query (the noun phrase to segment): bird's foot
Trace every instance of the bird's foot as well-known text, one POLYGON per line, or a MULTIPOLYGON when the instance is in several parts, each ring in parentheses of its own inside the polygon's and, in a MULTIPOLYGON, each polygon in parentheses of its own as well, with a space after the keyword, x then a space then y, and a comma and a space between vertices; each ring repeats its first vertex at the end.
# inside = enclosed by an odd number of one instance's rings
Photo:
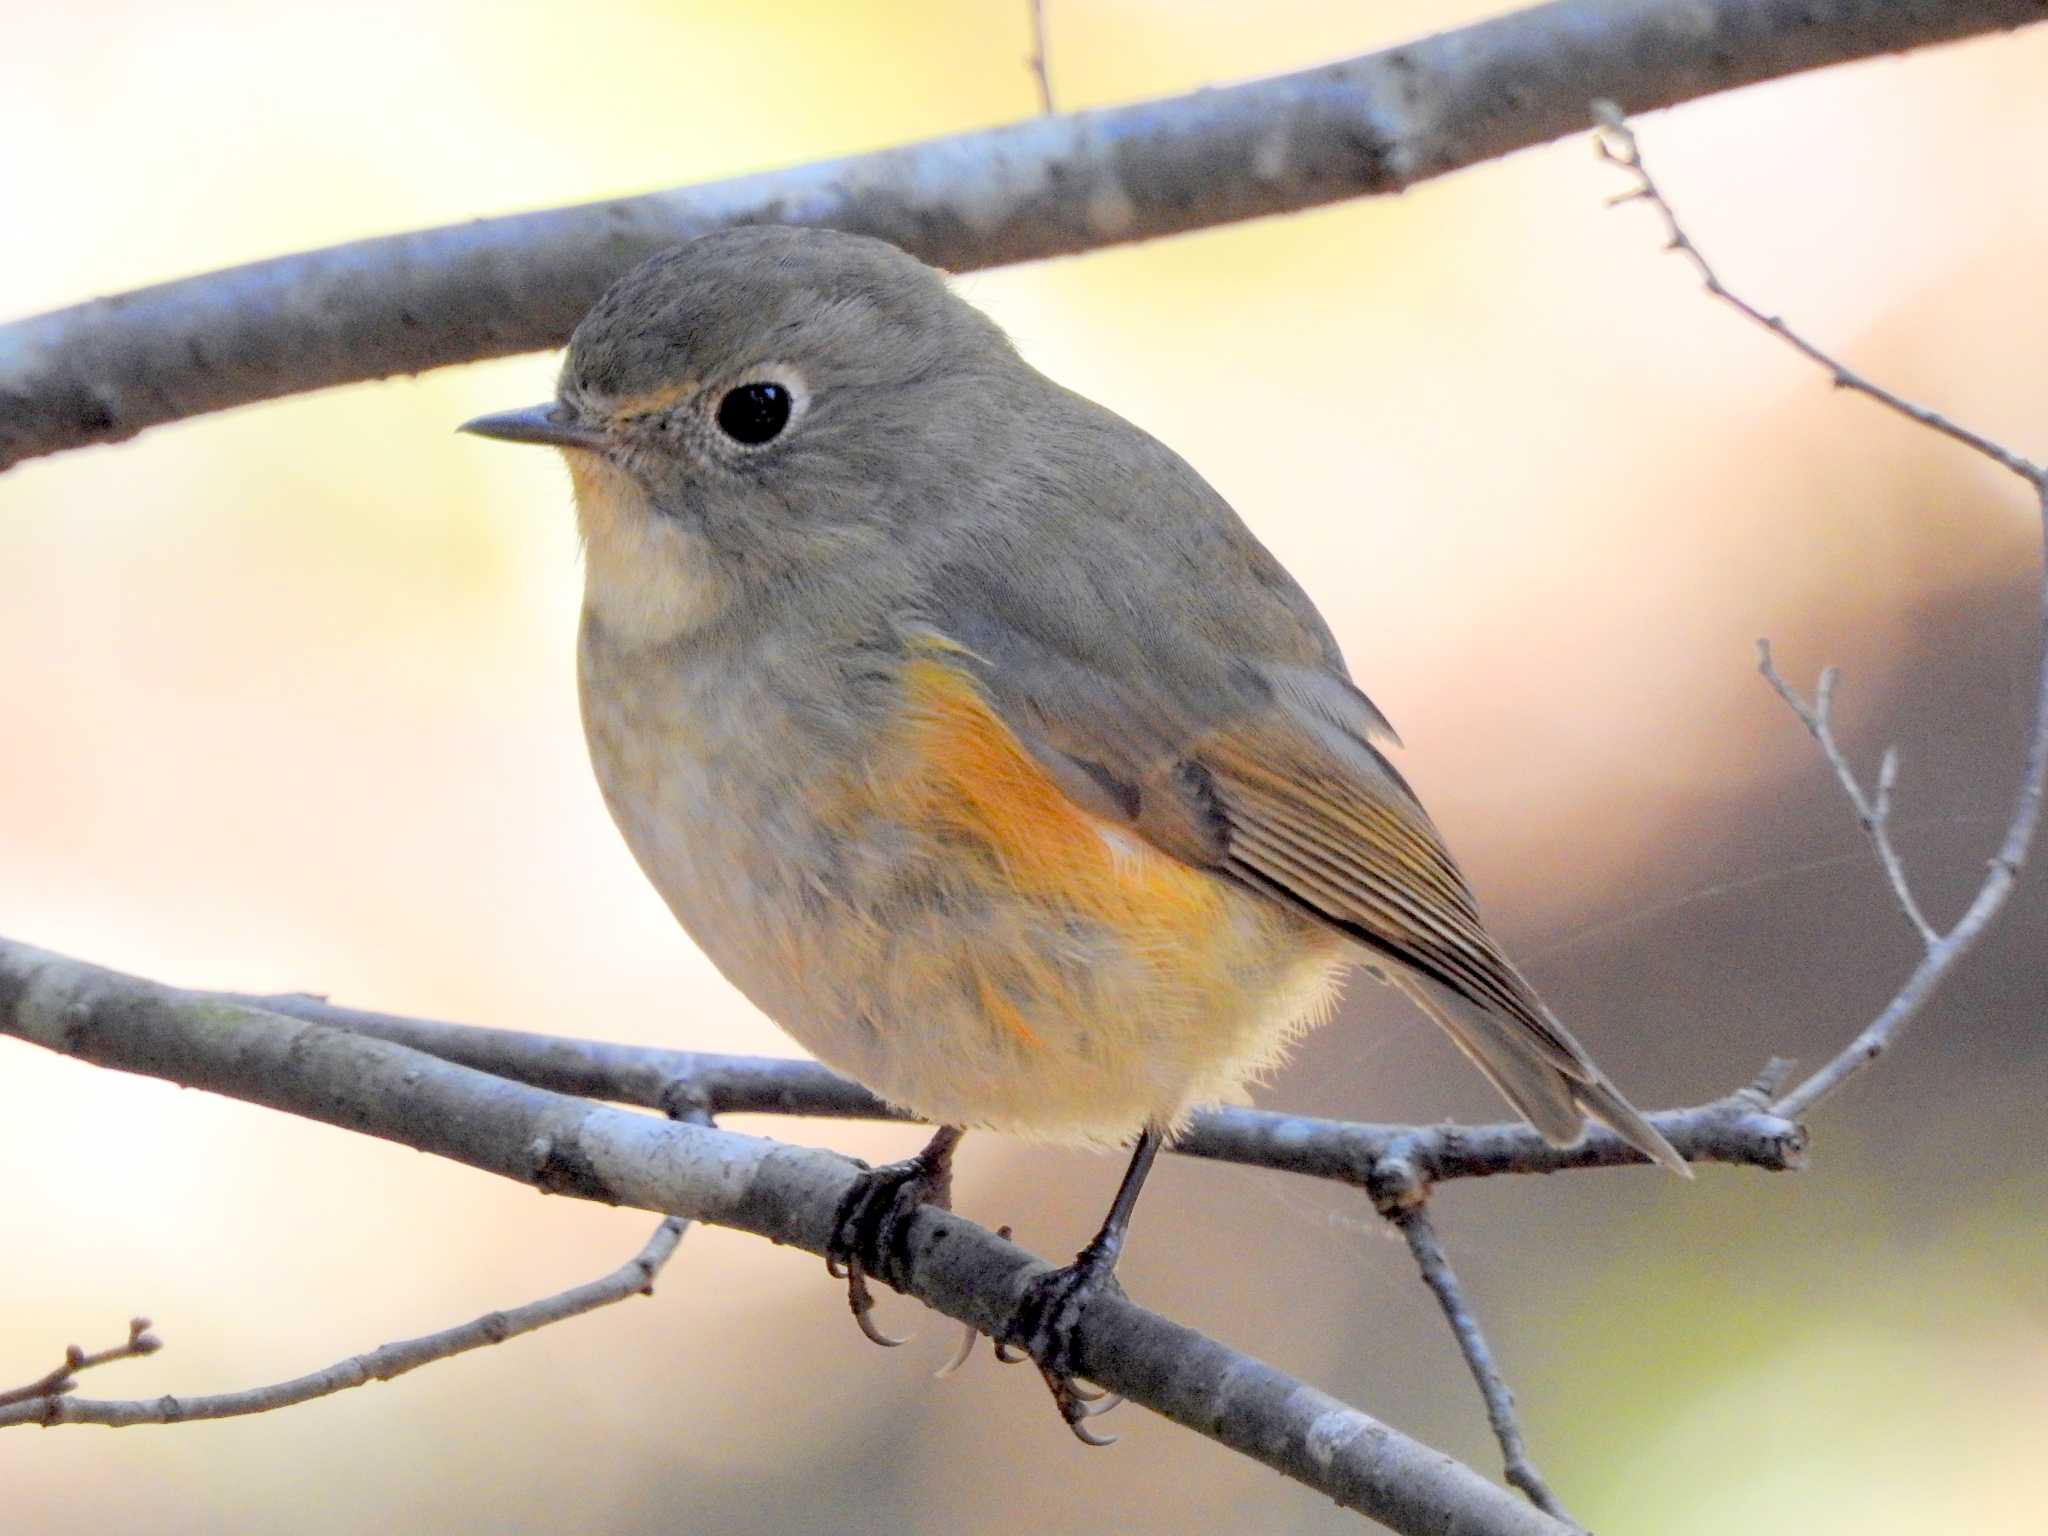
POLYGON ((950 1210, 952 1149, 960 1133, 943 1127, 928 1146, 909 1159, 864 1170, 837 1210, 834 1236, 826 1254, 828 1273, 847 1282, 849 1307, 864 1336, 880 1346, 895 1347, 908 1341, 882 1332, 872 1318, 874 1300, 868 1281, 870 1274, 893 1283, 903 1256, 902 1244, 910 1219, 922 1204, 950 1210))
POLYGON ((1084 1248, 1072 1264, 1038 1276, 1031 1282, 996 1351, 998 1359, 1011 1364, 1028 1357, 1036 1362, 1062 1417, 1077 1438, 1092 1447, 1114 1444, 1117 1436, 1094 1433, 1087 1421, 1117 1406, 1123 1399, 1083 1385, 1075 1379, 1074 1333, 1092 1300, 1106 1292, 1122 1294, 1114 1275, 1116 1250, 1097 1241, 1084 1248))

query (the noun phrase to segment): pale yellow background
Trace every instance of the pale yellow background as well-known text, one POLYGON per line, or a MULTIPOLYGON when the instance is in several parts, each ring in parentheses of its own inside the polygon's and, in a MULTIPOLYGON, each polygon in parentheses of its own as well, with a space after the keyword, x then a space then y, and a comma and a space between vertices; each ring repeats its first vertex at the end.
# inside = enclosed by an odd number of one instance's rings
MULTIPOLYGON (((1884 999, 1913 952, 1808 741, 1750 669, 1759 633, 1797 674, 1845 662, 1844 729, 1863 763, 1900 741, 1902 842, 1945 918, 1995 840, 2025 723, 2035 531, 2016 484, 1859 402, 1704 298, 1643 210, 1602 211, 1619 178, 1576 140, 1373 203, 964 280, 1037 363, 1188 452, 1320 600, 1511 948, 1638 1101, 1692 1101, 1734 1088, 1772 1052, 1823 1058, 1884 999)), ((182 984, 313 990, 397 1011, 706 1049, 789 1051, 681 937, 631 865, 593 794, 574 717, 570 648, 579 574, 559 465, 451 433, 469 415, 544 397, 554 362, 539 356, 261 406, 12 471, 0 488, 0 932, 182 984)), ((1526 1408, 1533 1449, 1578 1513, 1605 1532, 2031 1532, 2048 1497, 2042 1157, 2044 915, 2039 876, 1902 1051, 1817 1119, 1814 1171, 1798 1179, 1709 1170, 1692 1188, 1636 1171, 1448 1192, 1441 1219, 1526 1408)), ((1023 4, 32 5, 12 0, 0 60, 0 311, 20 314, 219 265, 384 231, 671 185, 995 123, 1033 110, 1023 4)), ((866 1346, 814 1258, 693 1232, 656 1297, 381 1387, 235 1424, 0 1436, 0 1523, 9 1531, 1005 1532, 1358 1529, 1323 1501, 1131 1408, 1112 1452, 1076 1448, 1031 1373, 977 1361, 935 1384, 951 1327, 890 1296, 885 1319, 921 1335, 894 1355, 866 1346)), ((240 1388, 583 1279, 629 1254, 650 1221, 532 1193, 396 1147, 0 1043, 0 1383, 25 1378, 148 1311, 170 1348, 89 1380, 95 1395, 240 1388)), ((2041 165, 2048 30, 1743 91, 1645 122, 1647 152, 1727 277, 1901 387, 2048 455, 2048 204, 2041 165)), ((1491 1470, 1480 1410, 1401 1250, 1346 1193, 1236 1170, 1169 1164, 1146 1201, 1124 1277, 1132 1292, 1491 1470)), ((1485 5, 1051 3, 1054 75, 1063 104, 1101 104, 1311 64, 1485 12, 1485 5)), ((1494 1114, 1486 1087, 1391 999, 1359 991, 1264 1101, 1374 1119, 1494 1114)), ((1062 1257, 1100 1217, 1116 1163, 970 1139, 959 1205, 1062 1257)), ((779 1131, 872 1156, 911 1145, 903 1129, 792 1124, 779 1131)))

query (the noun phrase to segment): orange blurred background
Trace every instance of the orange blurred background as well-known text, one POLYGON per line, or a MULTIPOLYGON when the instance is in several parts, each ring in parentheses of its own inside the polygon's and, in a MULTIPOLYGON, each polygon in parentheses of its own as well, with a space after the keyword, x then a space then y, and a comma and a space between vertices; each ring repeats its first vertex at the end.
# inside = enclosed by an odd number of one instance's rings
MULTIPOLYGON (((1639 1103, 1698 1102, 1747 1081, 1771 1053, 1823 1060, 1904 977, 1915 948, 1811 742, 1753 674, 1754 637, 1771 635, 1791 676, 1843 663, 1842 729, 1864 766, 1900 744, 1899 838, 1938 920, 1952 918, 2003 827, 2033 677, 2037 525, 2017 482, 1856 399, 1703 296, 1644 208, 1602 209, 1624 183, 1576 140, 1374 202, 962 280, 1040 366, 1187 452, 1320 601, 1510 949, 1639 1103)), ((309 991, 392 1011, 705 1049, 791 1051, 698 957, 632 867, 590 784, 572 698, 577 556, 561 470, 451 433, 467 416, 544 397, 554 359, 536 356, 244 409, 0 477, 0 933, 173 983, 309 991)), ((1614 1531, 2031 1532, 2048 1497, 2043 954, 2039 872, 1895 1056, 1815 1116, 1813 1170, 1797 1178, 1708 1169, 1693 1187, 1634 1170, 1448 1190, 1439 1219, 1523 1405, 1534 1454, 1580 1518, 1614 1531)), ((20 314, 271 253, 478 215, 675 185, 986 125, 1034 111, 1025 4, 651 4, 12 7, 0 70, 0 185, 15 233, 0 253, 0 310, 20 314)), ((887 1296, 884 1326, 919 1325, 916 1346, 887 1356, 860 1341, 817 1260, 704 1229, 690 1235, 656 1296, 373 1388, 250 1421, 0 1436, 8 1529, 349 1532, 1345 1531, 1359 1522, 1261 1469, 1126 1407, 1113 1452, 1074 1447, 1031 1373, 975 1364, 935 1384, 952 1326, 887 1296)), ((146 1311, 170 1347, 86 1379, 90 1396, 252 1386, 585 1279, 632 1253, 652 1219, 555 1200, 393 1146, 0 1043, 0 1383, 25 1380, 146 1311)), ((2038 165, 2048 28, 1737 92, 1639 124, 1652 165, 1726 278, 1885 380, 2039 456, 2048 453, 2048 207, 2038 165)), ((1142 1208, 1124 1279, 1135 1297, 1291 1370, 1490 1472, 1498 1462, 1469 1382, 1404 1253, 1355 1196, 1276 1175, 1168 1162, 1142 1208)), ((1092 106, 1308 65, 1500 9, 1461 3, 1209 5, 1051 0, 1051 70, 1062 107, 1092 106)), ((1489 1089, 1392 997, 1359 987, 1261 1102, 1363 1119, 1495 1116, 1489 1089)), ((964 1152, 959 1208, 1060 1259, 1094 1228, 1119 1166, 982 1137, 964 1152)), ((914 1144, 910 1129, 759 1121, 746 1126, 885 1158, 914 1144)))

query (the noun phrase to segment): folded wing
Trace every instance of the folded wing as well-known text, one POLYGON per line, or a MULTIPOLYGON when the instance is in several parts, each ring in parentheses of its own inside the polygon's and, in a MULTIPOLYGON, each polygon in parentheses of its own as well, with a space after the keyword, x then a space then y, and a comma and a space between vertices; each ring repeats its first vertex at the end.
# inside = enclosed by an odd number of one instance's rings
POLYGON ((1610 1086, 1582 1047, 1560 1026, 1487 934, 1467 883, 1411 790, 1374 743, 1393 736, 1381 713, 1336 670, 1300 656, 1270 663, 1214 656, 1203 687, 1183 643, 1174 674, 1133 664, 1110 672, 984 617, 949 638, 1007 723, 1077 805, 1140 834, 1161 850, 1294 906, 1357 940, 1365 961, 1413 996, 1538 1131, 1560 1144, 1576 1139, 1589 1112, 1654 1160, 1684 1173, 1686 1166, 1664 1139, 1610 1086))

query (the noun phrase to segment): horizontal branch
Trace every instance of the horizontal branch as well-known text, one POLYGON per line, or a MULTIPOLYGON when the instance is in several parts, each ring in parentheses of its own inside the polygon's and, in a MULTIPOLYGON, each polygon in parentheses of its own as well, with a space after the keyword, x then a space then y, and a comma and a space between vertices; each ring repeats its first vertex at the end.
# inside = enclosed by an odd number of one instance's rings
POLYGON ((1582 130, 1596 96, 1638 113, 1795 72, 2043 21, 2048 0, 1559 0, 1457 30, 1301 73, 1142 104, 1082 112, 703 185, 360 241, 171 282, 0 326, 0 467, 72 447, 124 440, 153 425, 302 391, 557 346, 611 279, 659 248, 721 226, 766 222, 824 225, 877 235, 956 272, 1055 256, 1387 192, 1582 130))
MULTIPOLYGON (((733 1227, 822 1255, 837 1231, 839 1210, 858 1177, 855 1163, 835 1154, 610 1107, 512 1082, 376 1038, 130 977, 0 939, 0 1031, 82 1060, 217 1092, 434 1153, 541 1189, 733 1227)), ((1077 1374, 1259 1461, 1398 1532, 1507 1536, 1560 1536, 1566 1528, 1464 1466, 1285 1374, 1111 1293, 1091 1301, 1072 1337, 1077 1374)), ((885 1276, 898 1289, 992 1337, 1005 1337, 1027 1284, 1048 1267, 1018 1247, 950 1213, 924 1207, 904 1226, 901 1259, 885 1276)))
MULTIPOLYGON (((342 1007, 308 995, 215 994, 218 998, 383 1039, 498 1076, 563 1093, 658 1109, 669 1114, 775 1113, 816 1117, 896 1120, 906 1118, 863 1088, 811 1061, 667 1050, 425 1020, 342 1007)), ((1479 1126, 1371 1124, 1232 1107, 1201 1110, 1170 1148, 1179 1154, 1326 1179, 1368 1190, 1383 1203, 1403 1203, 1434 1183, 1453 1179, 1643 1164, 1642 1154, 1599 1126, 1573 1147, 1557 1148, 1521 1122, 1479 1126)), ((1647 1117, 1687 1160, 1785 1171, 1803 1167, 1806 1145, 1804 1128, 1765 1109, 1782 1071, 1772 1071, 1756 1085, 1709 1105, 1655 1113, 1647 1117)))

